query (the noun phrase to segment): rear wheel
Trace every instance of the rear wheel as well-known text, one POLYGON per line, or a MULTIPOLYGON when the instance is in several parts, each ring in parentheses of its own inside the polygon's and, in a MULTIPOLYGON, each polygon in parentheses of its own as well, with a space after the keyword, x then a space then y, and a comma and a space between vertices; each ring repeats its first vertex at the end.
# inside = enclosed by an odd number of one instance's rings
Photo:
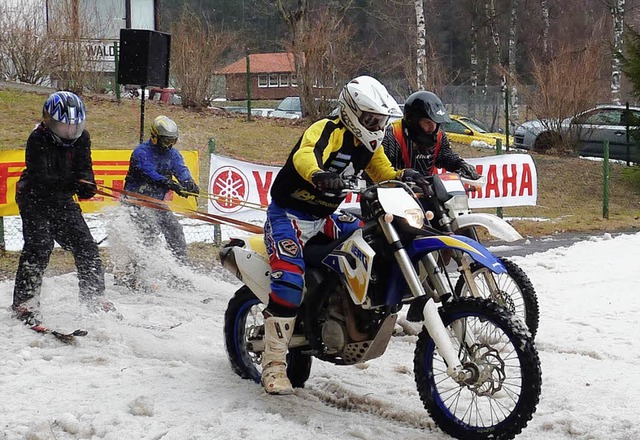
MULTIPOLYGON (((262 370, 261 366, 262 352, 252 350, 252 343, 262 342, 264 335, 264 320, 262 312, 265 306, 251 291, 248 287, 242 286, 234 295, 229 302, 225 314, 224 332, 225 346, 232 369, 242 378, 253 380, 259 384, 262 370)), ((289 350, 287 357, 287 373, 293 387, 303 387, 310 374, 312 359, 310 355, 303 354, 299 348, 294 348, 289 350)))
POLYGON ((560 134, 556 132, 551 131, 547 131, 542 133, 535 139, 533 147, 534 151, 543 153, 551 149, 555 149, 562 145, 562 138, 560 134))
MULTIPOLYGON (((504 307, 524 320, 532 336, 536 335, 539 323, 539 308, 536 291, 526 273, 515 263, 505 258, 499 258, 508 271, 504 274, 495 274, 487 268, 476 264, 472 265, 471 270, 480 294, 484 298, 492 300, 504 307), (491 292, 487 278, 491 276, 493 277, 498 288, 498 292, 491 292)), ((455 287, 455 293, 457 297, 468 297, 472 295, 464 277, 459 277, 455 287)))

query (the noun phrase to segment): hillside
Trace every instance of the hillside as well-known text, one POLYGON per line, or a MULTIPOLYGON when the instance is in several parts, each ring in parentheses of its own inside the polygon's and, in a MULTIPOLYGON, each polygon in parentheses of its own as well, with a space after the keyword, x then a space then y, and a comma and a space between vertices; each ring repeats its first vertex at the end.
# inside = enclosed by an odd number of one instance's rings
MULTIPOLYGON (((534 236, 569 231, 603 231, 632 230, 640 227, 640 169, 612 163, 609 220, 602 219, 602 162, 574 158, 533 155, 538 175, 538 205, 534 207, 512 207, 503 209, 505 217, 514 218, 526 217, 526 220, 513 219, 512 224, 524 235, 534 236)), ((230 115, 210 110, 197 112, 154 102, 147 102, 145 117, 147 123, 157 115, 164 114, 172 118, 178 123, 181 133, 178 149, 198 149, 201 159, 201 184, 206 187, 208 172, 208 142, 213 139, 218 153, 260 163, 283 163, 291 149, 309 122, 258 118, 248 123, 245 116, 230 115)), ((100 96, 89 96, 84 98, 88 111, 88 127, 95 149, 131 149, 137 145, 139 134, 140 108, 138 100, 124 99, 119 103, 110 97, 100 96)), ((0 149, 22 149, 34 125, 40 121, 41 109, 48 90, 28 91, 16 89, 15 85, 0 82, 0 112, 3 116, 3 122, 0 126, 0 149)), ((454 149, 463 157, 476 157, 494 154, 492 150, 454 144, 454 149)), ((146 129, 143 138, 149 137, 146 129)))

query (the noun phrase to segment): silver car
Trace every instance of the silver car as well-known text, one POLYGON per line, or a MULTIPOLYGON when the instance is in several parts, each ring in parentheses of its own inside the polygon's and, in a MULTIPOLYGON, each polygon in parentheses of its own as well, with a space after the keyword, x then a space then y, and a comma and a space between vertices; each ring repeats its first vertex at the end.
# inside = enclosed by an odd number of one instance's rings
POLYGON ((575 135, 578 143, 578 152, 580 156, 604 157, 604 141, 608 139, 610 146, 610 158, 638 163, 640 162, 640 148, 635 143, 631 134, 640 119, 640 107, 629 107, 629 118, 625 118, 626 105, 612 105, 600 105, 563 120, 559 124, 551 120, 536 120, 528 121, 517 127, 514 133, 514 147, 530 150, 541 151, 554 147, 570 137, 575 135), (629 122, 629 128, 625 122, 629 122))

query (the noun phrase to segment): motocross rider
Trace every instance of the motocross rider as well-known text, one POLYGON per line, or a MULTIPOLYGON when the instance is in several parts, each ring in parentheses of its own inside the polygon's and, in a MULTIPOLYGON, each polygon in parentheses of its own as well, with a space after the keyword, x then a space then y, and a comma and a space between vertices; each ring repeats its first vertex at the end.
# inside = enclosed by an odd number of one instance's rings
POLYGON ((382 144, 387 157, 396 168, 412 167, 427 177, 435 173, 436 168, 443 168, 451 172, 455 172, 472 180, 476 180, 480 178, 474 166, 461 159, 459 155, 452 151, 447 135, 441 128, 442 123, 451 122, 446 109, 439 97, 434 92, 424 91, 419 91, 410 95, 405 102, 403 118, 395 121, 387 127, 382 144))
POLYGON ((262 384, 268 394, 291 394, 293 390, 286 371, 286 357, 304 287, 305 264, 303 260, 304 245, 311 238, 322 232, 331 238, 351 232, 361 226, 353 216, 333 214, 345 197, 341 192, 346 187, 343 179, 365 170, 373 181, 396 179, 411 180, 424 184, 424 178, 415 170, 395 170, 380 147, 390 116, 401 115, 400 108, 381 83, 369 76, 360 76, 350 81, 343 89, 338 99, 339 115, 322 118, 307 128, 291 152, 285 164, 276 177, 271 189, 272 200, 267 211, 264 239, 271 267, 269 304, 265 310, 265 348, 262 359, 262 384))

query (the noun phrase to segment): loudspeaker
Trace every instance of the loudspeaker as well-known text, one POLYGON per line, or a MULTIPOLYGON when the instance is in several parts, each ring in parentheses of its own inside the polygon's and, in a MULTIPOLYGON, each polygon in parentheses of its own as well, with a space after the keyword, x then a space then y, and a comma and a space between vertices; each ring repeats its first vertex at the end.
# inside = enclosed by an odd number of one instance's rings
POLYGON ((170 34, 150 30, 134 29, 120 29, 120 35, 118 83, 125 84, 148 86, 168 87, 170 60, 170 34))

